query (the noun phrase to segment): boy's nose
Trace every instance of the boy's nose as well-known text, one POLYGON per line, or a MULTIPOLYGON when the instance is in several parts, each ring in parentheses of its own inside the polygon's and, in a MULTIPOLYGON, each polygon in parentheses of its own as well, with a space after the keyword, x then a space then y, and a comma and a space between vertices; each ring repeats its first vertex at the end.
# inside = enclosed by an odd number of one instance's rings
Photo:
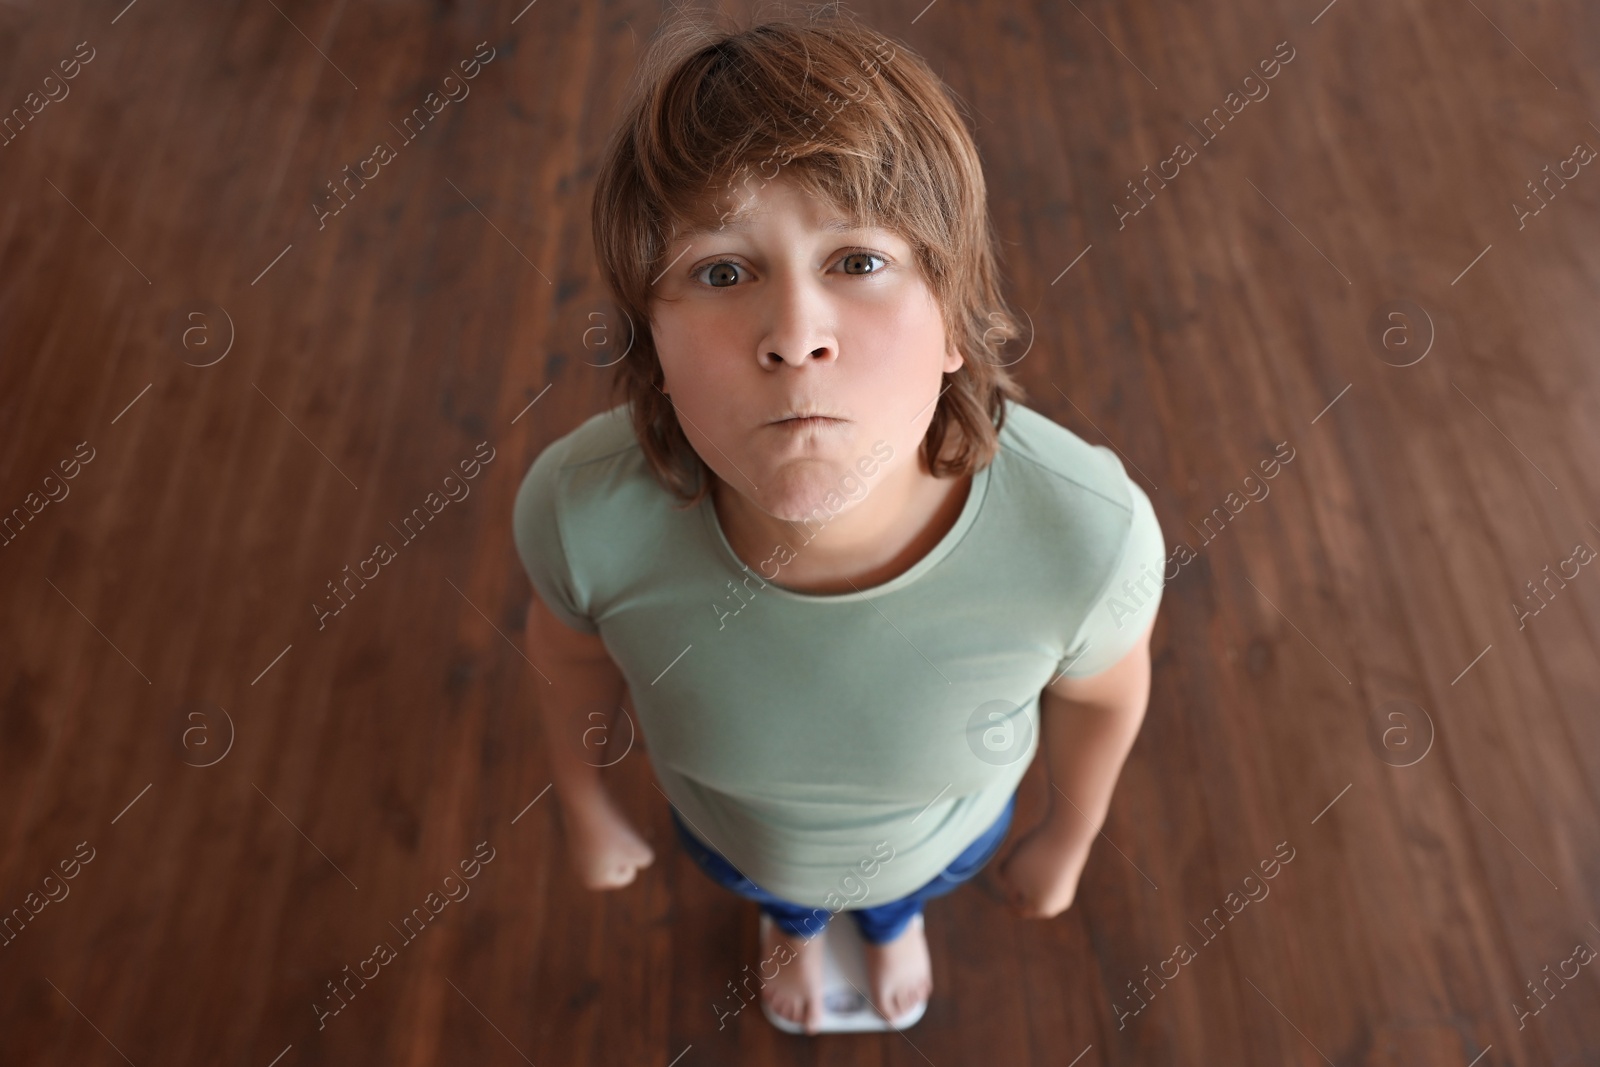
POLYGON ((789 350, 796 354, 786 355, 783 351, 774 350, 766 353, 765 360, 768 365, 773 366, 784 363, 797 365, 809 358, 818 360, 831 359, 834 350, 827 345, 813 349, 808 353, 800 353, 798 348, 789 350))
POLYGON ((782 364, 796 365, 815 360, 830 360, 838 356, 834 322, 835 315, 823 296, 801 282, 782 287, 772 310, 769 331, 761 342, 761 359, 764 367, 775 367, 782 364))

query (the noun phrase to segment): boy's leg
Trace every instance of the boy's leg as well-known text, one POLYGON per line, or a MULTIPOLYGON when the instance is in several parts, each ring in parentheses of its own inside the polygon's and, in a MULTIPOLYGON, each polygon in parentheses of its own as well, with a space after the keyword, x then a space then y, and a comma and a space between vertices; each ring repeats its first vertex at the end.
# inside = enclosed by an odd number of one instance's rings
POLYGON ((770 917, 778 928, 786 934, 808 940, 824 930, 832 914, 828 909, 807 907, 784 901, 766 893, 761 905, 761 910, 770 917))
POLYGON ((850 912, 860 931, 863 940, 873 944, 884 944, 898 939, 917 915, 923 911, 923 898, 921 890, 906 897, 870 908, 854 910, 850 912))
POLYGON ((780 898, 754 883, 735 868, 729 861, 696 837, 682 821, 675 809, 668 806, 684 849, 704 873, 719 885, 739 895, 758 902, 779 929, 790 936, 809 938, 822 931, 832 913, 825 908, 815 908, 793 903, 780 898))
POLYGON ((1014 794, 995 822, 940 873, 922 887, 905 897, 876 906, 851 912, 864 939, 876 945, 897 939, 915 915, 919 914, 926 901, 949 893, 974 876, 999 851, 1009 830, 1017 799, 1014 794))

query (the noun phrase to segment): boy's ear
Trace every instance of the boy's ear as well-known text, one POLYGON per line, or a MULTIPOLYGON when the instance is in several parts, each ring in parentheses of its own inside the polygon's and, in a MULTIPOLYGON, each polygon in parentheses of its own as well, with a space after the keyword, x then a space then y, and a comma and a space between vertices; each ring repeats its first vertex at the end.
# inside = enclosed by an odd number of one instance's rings
POLYGON ((964 365, 965 359, 956 347, 954 342, 951 342, 948 347, 944 368, 944 373, 953 373, 964 365))

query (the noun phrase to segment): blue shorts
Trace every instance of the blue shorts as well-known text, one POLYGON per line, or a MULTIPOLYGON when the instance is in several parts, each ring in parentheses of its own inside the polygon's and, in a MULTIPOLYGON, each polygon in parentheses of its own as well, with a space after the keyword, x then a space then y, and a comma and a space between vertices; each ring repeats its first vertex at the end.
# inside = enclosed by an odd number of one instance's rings
MULTIPOLYGON (((1017 797, 1014 793, 999 817, 944 870, 924 886, 905 897, 867 908, 850 910, 864 940, 879 944, 895 940, 922 909, 924 901, 947 894, 974 875, 996 854, 1003 843, 1012 821, 1017 797)), ((792 903, 775 896, 745 877, 724 857, 691 833, 674 807, 668 806, 682 845, 700 869, 716 883, 744 897, 755 900, 779 928, 790 935, 808 936, 822 931, 833 911, 792 903)))

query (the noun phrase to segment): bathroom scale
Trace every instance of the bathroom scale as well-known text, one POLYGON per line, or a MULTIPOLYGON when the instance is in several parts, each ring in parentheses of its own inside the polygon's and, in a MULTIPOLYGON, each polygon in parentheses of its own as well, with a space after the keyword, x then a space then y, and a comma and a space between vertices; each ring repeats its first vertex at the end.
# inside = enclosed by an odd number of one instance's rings
MULTIPOLYGON (((920 1020, 926 1009, 925 1001, 909 1010, 892 1024, 880 1015, 867 997, 868 984, 864 945, 855 921, 836 915, 818 936, 823 939, 823 1016, 818 1033, 889 1031, 906 1029, 920 1020)), ((772 1025, 788 1033, 807 1035, 804 1026, 778 1015, 763 998, 762 1005, 763 1012, 772 1025)), ((764 938, 772 921, 764 912, 760 917, 761 933, 764 938)), ((923 914, 917 914, 911 922, 920 929, 923 923, 923 914)))

